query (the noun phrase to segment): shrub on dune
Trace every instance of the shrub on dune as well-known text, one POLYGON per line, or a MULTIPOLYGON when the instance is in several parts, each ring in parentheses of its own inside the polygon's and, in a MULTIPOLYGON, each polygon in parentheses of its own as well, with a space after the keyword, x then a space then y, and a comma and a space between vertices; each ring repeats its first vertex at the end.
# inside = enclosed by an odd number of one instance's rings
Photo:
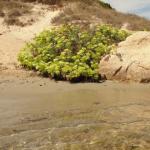
POLYGON ((123 40, 125 40, 128 35, 128 33, 122 30, 117 29, 107 25, 97 26, 94 30, 86 29, 81 29, 81 27, 72 25, 64 25, 64 26, 50 30, 44 31, 38 36, 35 37, 33 41, 27 44, 24 49, 22 49, 19 55, 19 60, 24 67, 38 71, 39 71, 43 74, 50 76, 51 78, 72 81, 91 81, 93 82, 101 80, 98 71, 98 65, 101 58, 105 54, 110 52, 112 46, 123 40))

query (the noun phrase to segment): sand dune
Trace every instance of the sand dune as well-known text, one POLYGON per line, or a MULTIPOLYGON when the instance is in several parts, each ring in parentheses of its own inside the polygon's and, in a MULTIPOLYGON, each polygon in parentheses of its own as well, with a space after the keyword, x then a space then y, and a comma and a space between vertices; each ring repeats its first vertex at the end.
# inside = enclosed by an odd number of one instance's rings
MULTIPOLYGON (((31 25, 25 26, 26 27, 12 26, 7 26, 2 23, 2 18, 0 21, 0 70, 1 72, 10 70, 13 71, 15 70, 18 65, 17 56, 20 50, 25 44, 27 42, 31 40, 35 35, 39 33, 45 29, 53 27, 52 26, 51 21, 53 17, 57 16, 59 14, 59 10, 56 11, 48 10, 46 5, 45 7, 42 5, 36 4, 39 5, 34 7, 37 8, 32 10, 40 12, 41 15, 38 14, 40 13, 33 13, 35 14, 31 16, 34 18, 37 18, 38 16, 38 20, 36 21, 31 25), (42 10, 41 8, 42 6, 42 10), (38 9, 40 10, 37 10, 38 9)), ((24 16, 23 19, 25 18, 24 16)))

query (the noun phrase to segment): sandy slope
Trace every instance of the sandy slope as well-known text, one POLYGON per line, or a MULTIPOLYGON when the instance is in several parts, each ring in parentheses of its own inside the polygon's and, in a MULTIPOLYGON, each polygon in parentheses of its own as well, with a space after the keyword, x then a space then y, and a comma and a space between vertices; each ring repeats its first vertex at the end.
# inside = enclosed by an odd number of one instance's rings
MULTIPOLYGON (((2 24, 2 19, 0 19, 0 73, 5 72, 9 70, 9 73, 11 69, 12 74, 14 70, 15 72, 16 67, 18 64, 17 58, 17 54, 27 41, 29 41, 37 34, 46 28, 48 28, 52 27, 51 20, 51 19, 57 15, 58 15, 59 11, 52 11, 48 10, 47 6, 42 6, 38 5, 38 6, 39 7, 35 6, 37 8, 32 10, 34 11, 38 11, 36 10, 39 9, 38 12, 40 13, 33 13, 35 14, 31 16, 34 18, 38 18, 38 20, 30 26, 22 27, 13 26, 9 27, 2 24)), ((25 19, 25 16, 22 18, 25 19)), ((27 15, 26 17, 28 17, 27 15)))

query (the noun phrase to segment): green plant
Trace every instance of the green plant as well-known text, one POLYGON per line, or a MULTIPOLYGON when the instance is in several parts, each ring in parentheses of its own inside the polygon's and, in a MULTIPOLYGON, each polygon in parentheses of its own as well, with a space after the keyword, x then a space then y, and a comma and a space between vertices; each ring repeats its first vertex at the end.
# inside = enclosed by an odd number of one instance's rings
POLYGON ((124 31, 117 29, 107 25, 97 26, 94 31, 86 30, 81 29, 79 26, 65 25, 59 28, 56 28, 42 32, 39 36, 35 37, 33 41, 27 44, 25 48, 20 52, 19 56, 19 60, 23 66, 30 69, 34 69, 39 71, 43 74, 49 75, 51 78, 72 81, 91 81, 95 82, 101 80, 98 71, 98 65, 100 60, 103 55, 110 52, 112 46, 123 40, 125 40, 128 35, 128 33, 124 31))

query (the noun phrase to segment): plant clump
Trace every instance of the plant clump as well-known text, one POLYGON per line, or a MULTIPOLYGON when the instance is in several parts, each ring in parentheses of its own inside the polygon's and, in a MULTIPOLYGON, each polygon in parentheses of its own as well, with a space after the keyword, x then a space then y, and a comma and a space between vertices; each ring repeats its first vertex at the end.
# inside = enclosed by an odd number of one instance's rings
POLYGON ((58 80, 65 80, 73 82, 84 81, 97 82, 100 80, 100 76, 98 72, 98 68, 99 62, 102 56, 110 52, 113 46, 122 41, 126 39, 129 34, 125 31, 106 25, 97 26, 96 28, 91 30, 89 29, 81 29, 81 27, 73 25, 64 25, 58 28, 54 28, 50 30, 43 31, 40 35, 35 37, 32 42, 28 43, 21 51, 18 58, 22 65, 23 66, 29 69, 33 69, 39 72, 44 75, 47 75, 52 78, 58 80))

